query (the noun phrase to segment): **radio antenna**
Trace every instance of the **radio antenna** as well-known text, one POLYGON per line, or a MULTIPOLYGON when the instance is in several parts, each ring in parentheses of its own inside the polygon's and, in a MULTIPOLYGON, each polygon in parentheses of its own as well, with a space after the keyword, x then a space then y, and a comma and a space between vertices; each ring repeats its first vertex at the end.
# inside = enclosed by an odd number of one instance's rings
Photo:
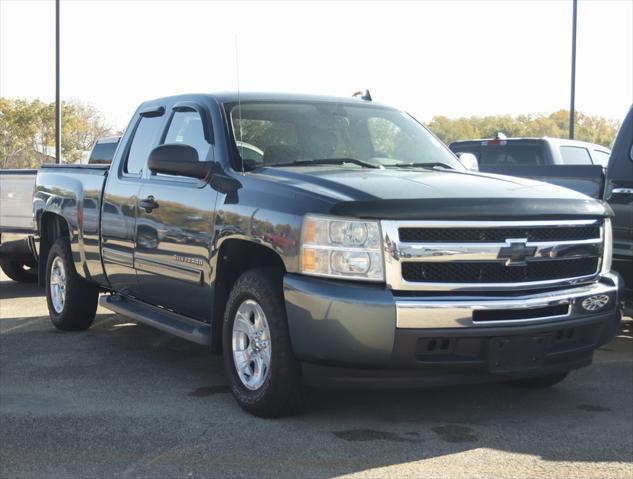
POLYGON ((245 173, 243 155, 243 144, 242 140, 243 136, 241 102, 240 93, 239 70, 239 63, 238 40, 238 36, 239 35, 235 34, 234 45, 235 43, 235 61, 236 75, 237 91, 238 113, 238 119, 239 143, 237 147, 240 158, 241 166, 241 172, 243 176, 245 173))

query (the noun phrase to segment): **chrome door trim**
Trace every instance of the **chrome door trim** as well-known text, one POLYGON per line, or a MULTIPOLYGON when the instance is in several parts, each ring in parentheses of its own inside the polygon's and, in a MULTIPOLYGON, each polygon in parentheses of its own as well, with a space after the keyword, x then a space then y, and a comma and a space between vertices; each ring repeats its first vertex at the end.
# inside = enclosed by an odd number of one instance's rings
POLYGON ((177 265, 171 264, 171 261, 154 259, 154 257, 147 256, 137 252, 135 255, 134 263, 137 270, 175 279, 199 285, 203 284, 203 274, 202 270, 184 265, 177 265))
POLYGON ((110 247, 106 246, 102 246, 102 256, 104 261, 106 261, 117 264, 132 268, 134 267, 134 258, 133 254, 110 247))

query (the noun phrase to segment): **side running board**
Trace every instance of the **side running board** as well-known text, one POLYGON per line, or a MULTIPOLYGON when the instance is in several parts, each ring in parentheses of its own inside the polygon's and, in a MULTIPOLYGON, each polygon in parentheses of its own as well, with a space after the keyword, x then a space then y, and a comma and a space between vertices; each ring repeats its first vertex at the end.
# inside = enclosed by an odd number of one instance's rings
POLYGON ((201 345, 209 345, 211 340, 211 328, 209 324, 194 320, 190 318, 116 294, 112 295, 102 295, 99 300, 99 304, 105 308, 140 322, 156 328, 160 330, 201 345))

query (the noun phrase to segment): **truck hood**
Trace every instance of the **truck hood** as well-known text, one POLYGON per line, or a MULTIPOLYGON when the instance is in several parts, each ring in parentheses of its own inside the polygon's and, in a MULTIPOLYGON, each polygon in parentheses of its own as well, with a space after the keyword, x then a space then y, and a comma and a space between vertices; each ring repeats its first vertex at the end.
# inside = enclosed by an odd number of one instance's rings
POLYGON ((331 213, 338 215, 367 218, 394 219, 506 219, 584 218, 609 216, 613 213, 606 204, 569 189, 528 179, 491 174, 446 170, 412 170, 392 169, 380 170, 348 168, 300 167, 268 167, 257 170, 256 175, 261 179, 277 182, 309 194, 329 198, 333 203, 331 213))

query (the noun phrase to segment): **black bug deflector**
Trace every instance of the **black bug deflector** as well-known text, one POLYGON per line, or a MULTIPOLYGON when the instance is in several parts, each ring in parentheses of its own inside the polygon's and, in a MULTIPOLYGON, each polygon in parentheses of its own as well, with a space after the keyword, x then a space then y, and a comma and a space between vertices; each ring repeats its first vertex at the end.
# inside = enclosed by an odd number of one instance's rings
POLYGON ((611 208, 605 203, 588 198, 584 199, 514 198, 497 197, 499 198, 438 198, 416 199, 387 199, 367 201, 350 201, 338 203, 332 207, 331 214, 350 217, 391 220, 501 220, 594 219, 614 216, 611 208))

